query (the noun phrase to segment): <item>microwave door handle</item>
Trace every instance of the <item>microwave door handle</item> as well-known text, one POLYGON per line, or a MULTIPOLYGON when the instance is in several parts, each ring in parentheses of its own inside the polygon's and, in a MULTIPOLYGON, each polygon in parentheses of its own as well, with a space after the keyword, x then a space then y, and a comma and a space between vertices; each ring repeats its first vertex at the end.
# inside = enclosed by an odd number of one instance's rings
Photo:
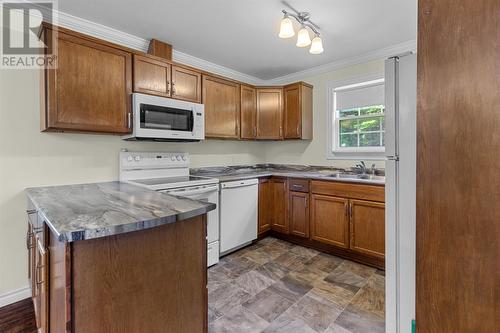
POLYGON ((193 131, 194 127, 194 115, 195 111, 193 107, 191 110, 190 117, 190 130, 193 131))

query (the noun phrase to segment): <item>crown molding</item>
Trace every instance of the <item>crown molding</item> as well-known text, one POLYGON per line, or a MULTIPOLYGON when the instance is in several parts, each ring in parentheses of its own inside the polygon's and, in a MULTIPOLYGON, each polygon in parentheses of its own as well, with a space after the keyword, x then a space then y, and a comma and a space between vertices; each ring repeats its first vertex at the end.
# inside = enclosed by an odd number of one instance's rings
POLYGON ((415 39, 397 44, 377 50, 372 51, 358 56, 342 59, 322 65, 317 66, 304 70, 282 76, 277 78, 271 79, 266 81, 266 84, 271 85, 277 85, 291 83, 309 77, 330 72, 336 70, 350 66, 368 62, 371 61, 383 59, 408 52, 416 51, 417 45, 415 39))

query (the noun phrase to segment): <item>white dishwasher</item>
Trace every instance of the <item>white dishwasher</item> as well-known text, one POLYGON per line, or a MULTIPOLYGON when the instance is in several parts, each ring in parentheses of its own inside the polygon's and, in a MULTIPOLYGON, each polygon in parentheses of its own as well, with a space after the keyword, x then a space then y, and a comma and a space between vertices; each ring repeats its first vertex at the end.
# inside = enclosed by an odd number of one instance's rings
POLYGON ((222 255, 238 249, 250 243, 257 238, 258 195, 258 179, 247 179, 245 180, 226 182, 220 184, 220 251, 222 255))

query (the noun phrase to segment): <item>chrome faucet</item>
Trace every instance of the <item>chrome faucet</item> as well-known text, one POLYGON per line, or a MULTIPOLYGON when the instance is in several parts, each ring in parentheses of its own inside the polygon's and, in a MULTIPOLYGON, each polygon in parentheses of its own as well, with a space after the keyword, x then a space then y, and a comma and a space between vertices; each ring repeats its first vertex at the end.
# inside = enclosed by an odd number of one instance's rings
POLYGON ((376 165, 373 163, 370 168, 369 171, 364 161, 360 161, 360 163, 356 164, 355 168, 359 170, 361 174, 370 174, 375 175, 376 169, 376 165))

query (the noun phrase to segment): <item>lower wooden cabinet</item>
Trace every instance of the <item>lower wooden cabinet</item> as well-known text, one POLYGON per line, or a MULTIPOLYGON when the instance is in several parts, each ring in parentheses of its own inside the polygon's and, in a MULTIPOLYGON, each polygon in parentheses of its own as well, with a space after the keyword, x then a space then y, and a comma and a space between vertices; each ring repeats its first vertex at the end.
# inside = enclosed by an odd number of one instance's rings
POLYGON ((281 233, 288 234, 289 232, 289 223, 287 215, 288 206, 287 183, 287 179, 271 179, 272 188, 273 192, 273 216, 271 228, 276 231, 281 233))
POLYGON ((258 218, 258 233, 261 234, 272 229, 280 233, 287 234, 289 233, 289 226, 287 210, 288 210, 287 183, 287 179, 264 179, 259 181, 259 195, 258 218))
POLYGON ((328 244, 337 246, 343 248, 349 248, 349 228, 348 205, 348 199, 344 198, 314 194, 311 194, 311 239, 319 241, 328 244))
POLYGON ((350 248, 355 251, 380 258, 384 258, 385 254, 385 204, 383 203, 358 200, 350 200, 350 248))
POLYGON ((272 196, 273 198, 272 184, 270 179, 259 179, 258 198, 258 234, 261 234, 270 230, 273 216, 273 203, 272 196))
POLYGON ((290 234, 306 238, 310 237, 309 236, 309 193, 295 192, 290 192, 289 199, 289 222, 290 234))

